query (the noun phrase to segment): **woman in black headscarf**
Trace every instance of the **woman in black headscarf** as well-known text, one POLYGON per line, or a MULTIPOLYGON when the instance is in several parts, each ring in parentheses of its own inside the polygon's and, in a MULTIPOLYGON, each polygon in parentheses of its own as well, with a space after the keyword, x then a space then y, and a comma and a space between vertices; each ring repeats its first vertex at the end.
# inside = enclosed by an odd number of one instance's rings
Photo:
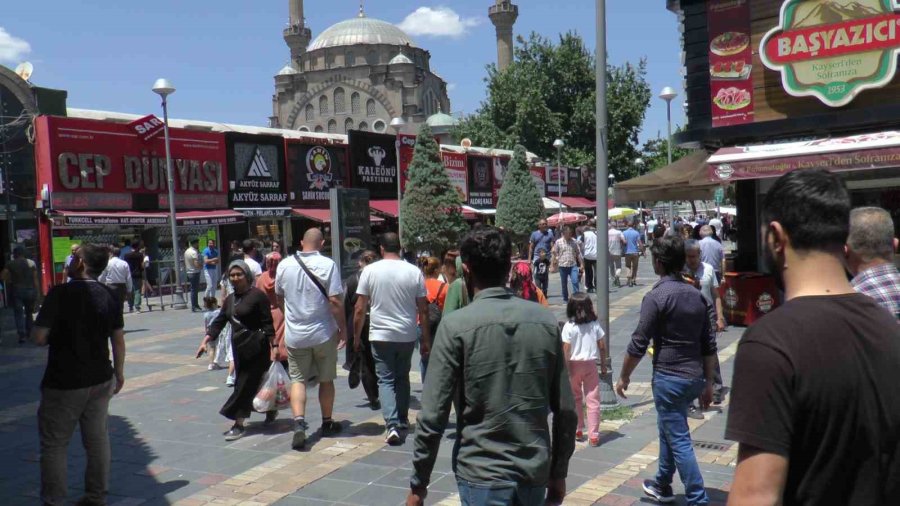
MULTIPOLYGON (((230 264, 226 273, 235 291, 224 300, 222 310, 209 326, 208 333, 201 343, 197 356, 201 355, 209 341, 216 339, 226 324, 230 322, 233 330, 232 345, 236 371, 236 380, 232 394, 220 410, 221 414, 235 422, 231 429, 225 433, 226 442, 241 438, 245 432, 245 421, 251 414, 254 399, 263 378, 271 364, 275 343, 275 333, 268 299, 265 293, 254 287, 254 279, 249 267, 243 260, 234 260, 230 264)), ((266 423, 274 421, 278 411, 267 412, 266 423)))

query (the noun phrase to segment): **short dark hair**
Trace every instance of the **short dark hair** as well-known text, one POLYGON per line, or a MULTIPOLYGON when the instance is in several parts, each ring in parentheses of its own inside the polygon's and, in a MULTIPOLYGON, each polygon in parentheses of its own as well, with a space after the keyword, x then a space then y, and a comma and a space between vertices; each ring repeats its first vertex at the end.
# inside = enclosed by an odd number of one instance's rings
POLYGON ((199 239, 197 238, 193 238, 189 240, 190 245, 191 244, 199 244, 199 239))
POLYGON ((108 264, 110 256, 110 248, 105 245, 90 243, 82 243, 79 248, 79 255, 85 266, 85 272, 90 276, 95 277, 100 275, 106 268, 108 264))
POLYGON ((393 232, 388 232, 383 234, 381 238, 381 246, 386 253, 390 253, 399 254, 401 251, 400 239, 398 234, 393 232))
POLYGON ((666 275, 675 274, 679 273, 683 270, 686 260, 684 239, 679 235, 666 235, 660 238, 655 239, 651 247, 651 251, 654 261, 659 261, 666 275))
POLYGON ((250 239, 247 239, 243 241, 242 246, 243 252, 246 254, 255 250, 256 250, 256 244, 254 240, 250 239))
POLYGON ((505 285, 511 266, 512 244, 507 233, 494 227, 486 226, 469 232, 460 243, 461 256, 464 263, 468 266, 471 273, 479 281, 481 285, 489 287, 505 285))
POLYGON ((141 245, 141 241, 137 239, 136 239, 131 242, 131 246, 133 250, 139 250, 141 245))
POLYGON ((843 181, 839 176, 822 169, 795 170, 778 178, 765 197, 762 212, 763 223, 779 222, 789 238, 793 248, 799 251, 831 251, 842 248, 845 244, 849 233, 851 204, 849 194, 843 181))
POLYGON ((591 323, 598 320, 594 306, 589 296, 582 291, 571 296, 567 305, 567 318, 571 321, 577 324, 591 323))
POLYGON ((110 254, 113 256, 117 257, 119 256, 121 252, 120 248, 116 246, 112 246, 108 251, 108 255, 110 254))
POLYGON ((20 246, 16 246, 13 250, 13 256, 16 258, 25 256, 26 251, 24 247, 20 246))

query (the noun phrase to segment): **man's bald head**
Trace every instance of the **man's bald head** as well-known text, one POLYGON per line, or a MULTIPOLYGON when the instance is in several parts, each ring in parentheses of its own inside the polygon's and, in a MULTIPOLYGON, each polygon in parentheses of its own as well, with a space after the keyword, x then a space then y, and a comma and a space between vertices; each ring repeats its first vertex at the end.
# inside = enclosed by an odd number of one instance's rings
POLYGON ((321 230, 317 228, 310 228, 304 234, 301 244, 303 252, 321 251, 324 244, 324 236, 321 230))
POLYGON ((711 226, 707 225, 703 225, 700 230, 700 236, 703 238, 709 237, 713 235, 713 231, 711 226))

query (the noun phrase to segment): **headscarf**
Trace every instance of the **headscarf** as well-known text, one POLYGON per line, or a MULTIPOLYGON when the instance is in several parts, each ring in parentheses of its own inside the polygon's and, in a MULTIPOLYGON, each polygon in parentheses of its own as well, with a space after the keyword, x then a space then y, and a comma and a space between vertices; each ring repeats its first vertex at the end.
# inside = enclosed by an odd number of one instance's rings
POLYGON ((226 272, 226 276, 234 267, 240 268, 244 272, 247 279, 250 287, 253 287, 255 284, 255 279, 253 274, 247 263, 241 259, 236 259, 230 263, 226 272))
POLYGON ((533 284, 532 270, 531 265, 527 262, 522 261, 514 264, 513 269, 513 273, 511 279, 511 288, 517 295, 526 300, 537 302, 538 298, 537 293, 537 287, 533 284))

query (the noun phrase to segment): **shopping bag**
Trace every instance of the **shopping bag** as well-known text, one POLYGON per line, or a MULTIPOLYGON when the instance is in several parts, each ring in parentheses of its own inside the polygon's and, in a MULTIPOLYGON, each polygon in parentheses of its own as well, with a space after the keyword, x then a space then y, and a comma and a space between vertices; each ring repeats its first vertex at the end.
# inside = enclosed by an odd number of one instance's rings
POLYGON ((290 379, 280 362, 273 362, 263 379, 259 390, 253 400, 253 407, 256 412, 265 412, 277 410, 286 409, 290 407, 290 379))

